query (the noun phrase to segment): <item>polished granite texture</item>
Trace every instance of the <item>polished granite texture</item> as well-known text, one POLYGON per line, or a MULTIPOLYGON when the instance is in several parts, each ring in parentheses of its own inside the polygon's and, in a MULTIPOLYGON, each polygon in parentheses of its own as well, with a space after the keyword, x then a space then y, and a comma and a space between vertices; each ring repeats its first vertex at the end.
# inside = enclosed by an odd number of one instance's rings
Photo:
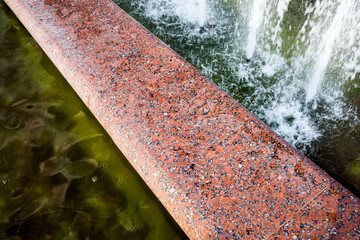
POLYGON ((106 130, 123 153, 185 232, 192 239, 360 239, 360 200, 356 197, 274 132, 131 17, 109 0, 5 0, 106 130))

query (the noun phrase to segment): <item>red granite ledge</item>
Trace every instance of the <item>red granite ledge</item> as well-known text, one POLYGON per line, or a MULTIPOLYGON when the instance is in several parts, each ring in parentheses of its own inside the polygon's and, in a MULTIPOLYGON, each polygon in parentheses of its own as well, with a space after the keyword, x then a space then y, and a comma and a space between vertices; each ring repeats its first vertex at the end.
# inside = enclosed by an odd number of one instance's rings
POLYGON ((137 171, 189 237, 193 239, 260 239, 317 238, 360 239, 359 199, 339 184, 269 128, 182 58, 109 0, 5 0, 106 130, 137 171))

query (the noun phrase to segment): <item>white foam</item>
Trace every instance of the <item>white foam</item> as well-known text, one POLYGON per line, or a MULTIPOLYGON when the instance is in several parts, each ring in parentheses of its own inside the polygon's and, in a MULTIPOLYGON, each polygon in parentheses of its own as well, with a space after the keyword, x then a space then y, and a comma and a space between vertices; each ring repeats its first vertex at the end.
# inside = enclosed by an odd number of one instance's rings
MULTIPOLYGON (((352 0, 342 0, 339 6, 336 10, 336 15, 332 18, 331 23, 322 36, 318 46, 316 47, 316 51, 315 55, 317 58, 313 67, 306 93, 306 102, 309 102, 314 99, 314 98, 317 93, 324 78, 325 72, 329 64, 335 47, 335 43, 340 37, 341 30, 348 16, 350 8, 353 3, 352 0)), ((316 24, 314 23, 312 27, 312 33, 316 31, 321 32, 320 27, 323 27, 322 24, 316 24)), ((330 4, 323 0, 322 4, 330 4)), ((327 13, 327 17, 331 17, 330 13, 327 13)), ((316 7, 320 8, 319 6, 316 7)))
POLYGON ((253 56, 257 43, 257 32, 262 23, 263 19, 264 12, 266 5, 266 0, 256 0, 258 1, 253 1, 253 4, 251 17, 248 25, 249 29, 249 35, 248 33, 246 52, 246 58, 250 60, 253 56))
POLYGON ((159 20, 161 17, 168 16, 176 16, 180 18, 184 22, 195 24, 202 26, 204 25, 207 19, 207 5, 206 0, 161 0, 163 1, 155 0, 149 0, 144 2, 146 16, 159 20))

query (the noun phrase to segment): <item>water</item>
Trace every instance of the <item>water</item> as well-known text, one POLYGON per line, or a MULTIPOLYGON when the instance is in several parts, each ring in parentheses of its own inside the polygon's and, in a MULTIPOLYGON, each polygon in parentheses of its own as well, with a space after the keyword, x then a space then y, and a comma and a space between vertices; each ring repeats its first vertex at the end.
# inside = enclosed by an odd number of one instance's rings
POLYGON ((246 55, 246 57, 249 61, 253 56, 257 43, 257 32, 263 20, 263 17, 266 6, 266 1, 264 0, 260 0, 258 1, 254 1, 253 4, 251 17, 249 23, 249 32, 247 40, 246 55))
POLYGON ((136 173, 108 136, 39 47, 3 2, 0 2, 0 239, 155 239, 188 239, 136 173))
POLYGON ((115 2, 191 63, 288 141, 340 181, 355 192, 360 189, 360 109, 360 2, 356 0, 314 0, 310 1, 290 0, 206 0, 206 16, 201 18, 208 22, 215 18, 217 22, 216 28, 207 28, 202 32, 197 14, 193 14, 194 5, 183 1, 171 0, 164 1, 146 0, 129 1, 125 0, 115 0, 115 2), (156 7, 155 3, 162 4, 162 8, 156 7))
MULTIPOLYGON (((339 63, 345 63, 350 61, 343 58, 349 56, 351 63, 355 68, 359 61, 359 57, 355 55, 359 50, 359 44, 353 41, 360 41, 359 34, 360 29, 359 24, 360 18, 356 8, 356 1, 350 0, 345 0, 337 3, 331 1, 317 2, 315 7, 308 7, 307 10, 308 18, 303 27, 301 39, 303 41, 307 41, 308 46, 303 58, 300 56, 297 57, 303 61, 314 61, 313 68, 309 71, 308 80, 308 85, 306 91, 306 102, 312 101, 319 90, 322 82, 325 78, 326 71, 330 63, 334 63, 331 58, 335 55, 342 56, 342 59, 339 59, 339 63), (341 53, 341 48, 346 51, 355 51, 351 54, 341 53), (306 28, 311 30, 309 31, 307 36, 303 33, 306 28), (320 18, 323 21, 315 21, 320 18), (346 39, 348 35, 352 39, 346 39), (355 49, 351 49, 353 46, 355 49)), ((356 72, 351 69, 347 69, 344 67, 347 73, 356 72)))
POLYGON ((159 19, 163 17, 168 18, 166 17, 179 16, 182 20, 182 21, 197 25, 198 27, 202 26, 206 23, 207 11, 207 7, 206 0, 167 0, 157 1, 148 1, 139 4, 144 4, 146 11, 146 15, 154 19, 159 19))

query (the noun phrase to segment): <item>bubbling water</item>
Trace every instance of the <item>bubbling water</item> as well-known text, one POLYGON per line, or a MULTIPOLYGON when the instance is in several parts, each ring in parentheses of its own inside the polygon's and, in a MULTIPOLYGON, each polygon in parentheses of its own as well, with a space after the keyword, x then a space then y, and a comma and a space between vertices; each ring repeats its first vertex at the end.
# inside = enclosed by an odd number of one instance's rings
POLYGON ((344 70, 345 74, 342 82, 346 81, 346 78, 354 78, 354 70, 359 67, 360 15, 356 9, 356 0, 343 0, 339 1, 317 1, 315 5, 307 8, 307 19, 300 32, 299 36, 301 41, 308 45, 304 55, 297 55, 298 59, 305 65, 312 62, 312 68, 308 70, 307 78, 308 82, 306 92, 306 102, 312 101, 321 89, 321 83, 327 80, 325 75, 328 69, 341 68, 338 70, 344 70), (341 61, 335 61, 331 58, 341 57, 341 61))
MULTIPOLYGON (((297 4, 299 17, 295 23, 290 21, 284 22, 284 15, 293 13, 287 13, 289 5, 295 5, 293 1, 285 0, 273 1, 260 0, 262 1, 252 1, 252 14, 249 20, 247 45, 245 46, 246 58, 256 58, 261 66, 261 72, 255 72, 255 80, 264 76, 277 78, 276 83, 270 87, 274 99, 266 104, 259 104, 253 111, 262 119, 293 144, 301 148, 308 146, 322 134, 324 129, 319 127, 325 119, 335 119, 339 121, 358 121, 355 107, 347 106, 342 87, 349 81, 355 79, 360 67, 359 51, 360 31, 360 13, 356 10, 359 4, 355 0, 335 1, 317 1, 313 4, 297 4), (323 109, 320 111, 315 111, 318 107, 323 109), (286 46, 281 46, 284 41, 286 46), (252 24, 256 18, 256 24, 252 24)), ((259 102, 263 102, 263 90, 252 95, 254 101, 259 98, 259 102)), ((248 3, 247 1, 240 1, 242 5, 248 3)), ((249 75, 254 73, 249 69, 249 75)), ((244 77, 250 79, 248 75, 244 77)))
POLYGON ((180 18, 182 22, 196 24, 203 27, 206 22, 207 12, 207 7, 206 0, 160 0, 162 1, 154 0, 150 0, 148 1, 144 1, 145 11, 146 15, 154 19, 160 19, 163 17, 171 17, 175 16, 180 18))
POLYGON ((247 40, 246 54, 246 58, 250 60, 252 58, 255 51, 256 44, 257 32, 261 24, 263 17, 264 11, 266 7, 266 0, 258 0, 260 1, 255 1, 253 2, 252 13, 249 23, 249 32, 247 40))
MULTIPOLYGON (((269 25, 267 31, 260 33, 260 39, 262 34, 263 34, 262 38, 266 37, 271 39, 272 43, 275 44, 278 53, 282 44, 282 40, 280 36, 282 31, 282 23, 285 11, 287 11, 290 0, 279 0, 276 5, 270 0, 259 0, 252 2, 252 13, 249 22, 248 26, 249 32, 247 40, 246 53, 247 60, 248 59, 252 58, 257 44, 257 33, 261 26, 265 23, 269 25)), ((265 44, 264 48, 265 46, 268 51, 271 45, 265 44)))

